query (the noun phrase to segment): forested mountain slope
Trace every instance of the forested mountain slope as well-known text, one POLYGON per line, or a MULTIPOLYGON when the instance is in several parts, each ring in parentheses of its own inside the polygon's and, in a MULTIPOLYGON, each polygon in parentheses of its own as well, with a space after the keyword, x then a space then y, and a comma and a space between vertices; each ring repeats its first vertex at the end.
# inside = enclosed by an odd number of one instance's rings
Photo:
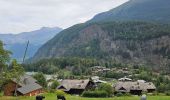
POLYGON ((166 24, 161 24, 141 22, 109 22, 105 23, 98 23, 82 24, 76 25, 63 31, 59 34, 57 35, 51 40, 41 47, 34 57, 33 60, 38 60, 44 58, 67 57, 88 57, 100 59, 112 59, 118 62, 128 63, 135 64, 147 64, 157 66, 161 66, 161 64, 169 64, 170 55, 170 25, 166 24))
POLYGON ((123 21, 132 20, 151 21, 157 22, 170 23, 170 0, 129 0, 129 1, 122 5, 118 7, 107 12, 101 13, 95 16, 90 22, 103 21, 114 21, 119 20, 123 21))

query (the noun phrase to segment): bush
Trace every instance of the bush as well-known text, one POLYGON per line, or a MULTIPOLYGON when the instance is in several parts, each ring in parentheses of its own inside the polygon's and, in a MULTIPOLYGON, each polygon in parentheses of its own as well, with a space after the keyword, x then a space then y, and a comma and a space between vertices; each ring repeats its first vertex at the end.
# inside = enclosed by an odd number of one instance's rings
POLYGON ((129 93, 125 93, 124 96, 133 96, 129 93))
POLYGON ((1 93, 0 91, 0 97, 4 96, 3 95, 2 91, 1 93))
POLYGON ((124 95, 120 92, 115 95, 118 97, 120 97, 124 95))
POLYGON ((82 96, 85 97, 93 97, 97 98, 102 97, 108 97, 108 95, 106 91, 87 91, 83 92, 82 96))
POLYGON ((56 91, 57 96, 65 96, 67 94, 63 91, 59 90, 56 91))
POLYGON ((112 96, 114 91, 113 92, 113 88, 110 84, 104 83, 102 84, 100 84, 98 88, 99 91, 106 91, 109 97, 111 97, 112 96))
POLYGON ((168 92, 165 92, 166 96, 170 96, 170 91, 166 91, 168 92))
POLYGON ((58 81, 54 81, 51 85, 50 87, 51 89, 55 89, 60 85, 58 81))

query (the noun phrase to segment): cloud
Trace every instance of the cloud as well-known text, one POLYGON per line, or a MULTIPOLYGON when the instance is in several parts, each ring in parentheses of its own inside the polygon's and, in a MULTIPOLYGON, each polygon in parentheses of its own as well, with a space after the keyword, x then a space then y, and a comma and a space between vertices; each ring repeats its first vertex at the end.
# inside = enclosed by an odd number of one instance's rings
POLYGON ((90 19, 95 15, 101 12, 103 12, 115 7, 129 0, 0 0, 0 33, 16 33, 34 30, 44 26, 49 27, 54 27, 58 26, 59 27, 66 28, 71 26, 75 24, 84 22, 90 19))

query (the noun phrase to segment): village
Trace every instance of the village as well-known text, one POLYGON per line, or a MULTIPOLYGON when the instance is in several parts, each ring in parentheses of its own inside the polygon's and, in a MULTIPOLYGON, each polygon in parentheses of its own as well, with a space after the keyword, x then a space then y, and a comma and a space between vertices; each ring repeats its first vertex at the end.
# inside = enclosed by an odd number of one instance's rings
POLYGON ((92 96, 97 97, 110 97, 128 95, 133 95, 140 96, 143 94, 150 94, 150 95, 155 93, 157 88, 156 87, 153 82, 151 82, 143 80, 136 80, 129 78, 130 75, 118 79, 108 80, 105 79, 95 75, 103 73, 103 74, 108 72, 111 71, 115 71, 128 74, 129 72, 128 68, 119 69, 119 70, 115 68, 112 69, 100 66, 95 66, 91 68, 93 72, 92 76, 88 78, 84 77, 83 79, 60 79, 55 75, 44 75, 45 81, 47 83, 47 87, 43 87, 40 82, 37 81, 33 76, 38 73, 34 72, 28 72, 24 74, 24 75, 20 77, 19 81, 15 79, 11 79, 11 81, 8 81, 4 87, 4 95, 7 96, 15 96, 13 95, 22 96, 36 96, 41 95, 48 92, 61 91, 64 93, 72 95, 82 96, 87 97, 91 97, 89 91, 93 91, 95 95, 92 96), (105 91, 102 95, 101 91, 105 91), (102 86, 107 88, 101 88, 102 86), (95 93, 95 91, 99 91, 95 93))

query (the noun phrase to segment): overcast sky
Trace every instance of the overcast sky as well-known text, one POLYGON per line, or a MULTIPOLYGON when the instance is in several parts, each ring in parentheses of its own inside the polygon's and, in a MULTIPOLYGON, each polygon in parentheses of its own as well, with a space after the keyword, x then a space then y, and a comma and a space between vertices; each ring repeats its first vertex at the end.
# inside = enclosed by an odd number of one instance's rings
POLYGON ((90 19, 95 15, 101 12, 103 12, 115 7, 129 0, 0 0, 0 33, 17 33, 35 30, 40 28, 41 27, 55 27, 57 26, 62 28, 66 28, 75 24, 79 23, 84 22, 90 19))

